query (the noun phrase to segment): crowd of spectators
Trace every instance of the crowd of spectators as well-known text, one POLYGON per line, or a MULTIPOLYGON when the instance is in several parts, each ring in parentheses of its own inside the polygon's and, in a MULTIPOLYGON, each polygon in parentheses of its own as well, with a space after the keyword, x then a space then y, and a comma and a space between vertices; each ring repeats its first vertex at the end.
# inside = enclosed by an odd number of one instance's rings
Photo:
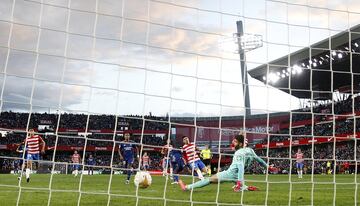
MULTIPOLYGON (((58 114, 52 113, 22 113, 7 111, 3 111, 0 116, 0 128, 15 130, 0 137, 0 145, 15 144, 21 143, 26 138, 25 128, 38 128, 39 125, 47 125, 49 130, 55 130, 55 128, 101 130, 140 130, 163 131, 169 130, 168 116, 162 117, 157 117, 150 114, 146 116, 133 115, 117 117, 113 115, 96 115, 65 113, 58 114), (19 133, 18 129, 24 131, 19 133)), ((337 115, 349 113, 360 110, 360 97, 356 97, 332 104, 325 104, 314 107, 312 112, 317 114, 303 113, 299 113, 302 111, 292 111, 292 123, 304 120, 310 120, 304 126, 288 129, 283 129, 263 140, 262 143, 273 142, 280 142, 292 139, 312 138, 314 136, 331 136, 343 134, 353 134, 355 125, 355 131, 360 133, 360 118, 357 118, 354 125, 354 119, 348 118, 337 119, 329 121, 328 115, 332 116, 332 111, 337 115)), ((105 134, 94 132, 86 136, 76 133, 64 133, 56 135, 52 134, 41 134, 46 143, 50 147, 55 146, 56 140, 58 146, 75 146, 80 147, 85 145, 100 147, 114 146, 114 139, 117 147, 119 142, 123 140, 122 135, 110 133, 105 134)), ((329 143, 325 144, 318 144, 313 147, 310 145, 300 147, 303 151, 305 158, 314 158, 314 171, 320 171, 326 159, 332 159, 334 154, 338 160, 347 160, 354 159, 355 148, 357 152, 357 160, 360 160, 360 149, 359 144, 355 147, 353 141, 337 143, 334 152, 334 144, 329 143)), ((289 155, 289 148, 264 149, 258 151, 260 156, 267 157, 271 157, 269 161, 282 171, 289 171, 290 165, 294 164, 294 160, 288 158, 293 157, 296 147, 294 147, 289 155)), ((138 143, 149 146, 161 146, 166 144, 166 136, 154 134, 136 135, 132 135, 132 140, 138 143)), ((109 166, 111 161, 111 151, 103 152, 92 152, 99 166, 109 166)), ((161 158, 160 152, 152 152, 149 157, 153 160, 153 164, 149 167, 152 169, 159 169, 161 158)), ((64 162, 70 162, 71 154, 67 151, 60 152, 58 151, 55 156, 55 161, 64 162)), ((1 162, 1 167, 6 168, 13 167, 13 160, 3 158, 1 162)), ((247 170, 257 173, 263 172, 256 164, 247 170)), ((44 156, 44 160, 51 160, 53 155, 53 151, 48 151, 44 156)), ((113 157, 113 165, 121 167, 121 163, 118 158, 113 157)), ((6 156, 12 156, 17 155, 13 150, 3 155, 6 156)))
POLYGON ((157 117, 150 115, 141 116, 137 115, 125 116, 117 117, 113 115, 94 115, 80 114, 64 113, 60 114, 52 113, 31 113, 29 118, 29 113, 22 113, 7 111, 3 111, 0 116, 0 128, 13 129, 22 129, 27 128, 27 123, 30 118, 29 124, 29 128, 36 128, 40 125, 46 125, 53 130, 57 128, 58 118, 60 118, 59 124, 59 128, 74 129, 83 129, 87 128, 90 130, 114 130, 116 125, 117 130, 124 130, 125 127, 127 131, 128 130, 141 130, 143 127, 143 123, 145 120, 145 130, 153 130, 157 131, 164 130, 168 130, 168 117, 157 117), (88 124, 88 127, 85 126, 88 124))
MULTIPOLYGON (((86 144, 90 146, 105 147, 114 145, 114 139, 116 144, 118 144, 123 140, 123 136, 110 134, 93 134, 86 137, 73 134, 59 135, 58 138, 54 135, 43 134, 41 135, 47 146, 51 147, 55 146, 57 140, 57 145, 64 146, 78 146, 80 147, 85 145, 85 141, 87 140, 86 144)), ((131 140, 137 143, 149 146, 161 146, 166 144, 166 136, 161 136, 144 134, 141 141, 141 135, 133 135, 131 140)), ((4 145, 11 144, 18 144, 22 143, 25 139, 27 133, 17 132, 11 132, 4 136, 0 137, 0 144, 4 145)))
MULTIPOLYGON (((311 169, 314 161, 314 173, 321 173, 327 161, 332 161, 335 153, 335 158, 338 162, 337 163, 338 167, 342 165, 344 161, 355 161, 355 152, 354 148, 355 144, 355 141, 346 141, 344 142, 337 142, 334 146, 334 143, 314 144, 314 148, 312 150, 312 145, 307 145, 298 147, 292 147, 290 155, 290 150, 288 147, 280 148, 266 149, 256 150, 257 154, 266 160, 267 156, 269 159, 269 164, 272 164, 280 170, 278 171, 290 171, 290 165, 292 165, 292 172, 295 173, 296 172, 295 165, 295 154, 299 147, 304 155, 305 163, 305 167, 311 169)), ((257 164, 253 164, 249 169, 248 167, 248 172, 263 173, 263 170, 261 166, 257 164)), ((359 161, 360 159, 360 144, 358 144, 356 148, 356 160, 359 161)))

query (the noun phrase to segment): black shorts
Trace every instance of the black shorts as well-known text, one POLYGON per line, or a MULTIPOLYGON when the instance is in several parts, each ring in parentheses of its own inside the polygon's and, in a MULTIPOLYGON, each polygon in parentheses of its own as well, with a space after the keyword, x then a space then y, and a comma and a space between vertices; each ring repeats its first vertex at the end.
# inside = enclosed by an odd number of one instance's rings
POLYGON ((211 159, 204 159, 202 160, 205 165, 207 166, 211 164, 211 159))

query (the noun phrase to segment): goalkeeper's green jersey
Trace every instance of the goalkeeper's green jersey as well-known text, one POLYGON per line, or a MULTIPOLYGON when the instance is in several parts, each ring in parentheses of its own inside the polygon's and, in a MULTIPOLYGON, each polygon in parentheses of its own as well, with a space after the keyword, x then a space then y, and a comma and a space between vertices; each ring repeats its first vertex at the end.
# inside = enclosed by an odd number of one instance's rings
POLYGON ((264 160, 257 156, 253 149, 246 147, 245 148, 241 148, 237 150, 234 154, 232 162, 228 170, 229 170, 235 173, 238 173, 239 167, 240 165, 244 167, 244 169, 245 169, 250 166, 250 165, 254 159, 262 165, 262 166, 267 167, 267 163, 264 160))

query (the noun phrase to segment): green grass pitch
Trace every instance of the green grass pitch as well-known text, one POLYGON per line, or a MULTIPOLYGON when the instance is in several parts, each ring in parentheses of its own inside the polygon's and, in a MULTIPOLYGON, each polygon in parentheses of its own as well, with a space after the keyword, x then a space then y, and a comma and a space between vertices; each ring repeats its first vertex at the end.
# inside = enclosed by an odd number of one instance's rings
MULTIPOLYGON (((27 205, 31 206, 48 205, 49 195, 50 197, 50 205, 60 206, 65 205, 77 205, 79 200, 80 205, 88 206, 92 205, 96 206, 107 205, 118 205, 161 206, 159 205, 180 206, 191 206, 192 201, 194 206, 207 205, 213 206, 231 204, 240 206, 241 202, 245 205, 264 205, 266 200, 269 205, 334 205, 360 205, 359 199, 360 193, 355 182, 359 182, 360 177, 355 181, 356 175, 336 175, 335 180, 333 175, 314 175, 313 179, 314 185, 311 182, 311 175, 305 175, 303 179, 299 179, 294 175, 290 177, 287 175, 269 175, 266 183, 266 175, 245 175, 247 185, 254 185, 260 188, 260 191, 238 193, 232 192, 232 183, 226 183, 220 184, 218 197, 216 196, 218 188, 218 184, 215 184, 189 192, 184 192, 179 189, 178 185, 171 185, 169 180, 165 189, 165 177, 159 176, 153 176, 153 183, 148 189, 139 189, 136 199, 136 189, 133 183, 129 185, 125 185, 125 175, 113 175, 109 186, 110 175, 98 175, 90 176, 84 175, 82 178, 81 188, 79 188, 79 182, 81 178, 70 175, 53 175, 50 185, 50 174, 32 174, 30 183, 26 183, 24 179, 20 182, 21 186, 20 198, 17 176, 6 174, 0 174, 0 204, 5 206, 16 205, 19 196, 19 205, 27 205)), ((193 178, 184 178, 185 183, 190 183, 193 178)))

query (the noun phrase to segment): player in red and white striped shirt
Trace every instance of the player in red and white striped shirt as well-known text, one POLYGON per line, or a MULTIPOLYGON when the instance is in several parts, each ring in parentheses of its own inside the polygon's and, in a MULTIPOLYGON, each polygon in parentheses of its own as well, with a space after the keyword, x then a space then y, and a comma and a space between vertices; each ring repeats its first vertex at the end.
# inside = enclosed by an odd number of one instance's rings
POLYGON ((142 166, 145 171, 149 169, 150 162, 151 162, 150 158, 147 153, 148 152, 144 152, 144 155, 142 157, 142 166))
POLYGON ((73 156, 72 154, 72 156, 71 161, 72 159, 74 173, 75 177, 78 175, 78 171, 80 167, 81 157, 75 149, 73 156))
POLYGON ((298 148, 298 150, 296 154, 295 153, 296 161, 296 166, 297 170, 298 178, 302 178, 303 170, 304 162, 303 164, 304 160, 303 157, 303 153, 302 153, 300 148, 298 148))
POLYGON ((183 136, 183 144, 182 150, 184 155, 184 159, 186 160, 188 165, 193 172, 195 170, 199 178, 200 179, 204 179, 202 172, 207 173, 207 169, 203 162, 200 159, 197 154, 197 149, 195 144, 194 143, 190 143, 189 137, 185 136, 183 136))
POLYGON ((31 129, 28 131, 28 135, 25 140, 25 148, 27 148, 27 153, 26 158, 27 164, 26 162, 27 167, 25 173, 27 181, 28 183, 30 180, 30 175, 32 167, 32 160, 38 161, 39 159, 40 161, 40 152, 43 153, 45 153, 45 143, 43 139, 39 135, 35 134, 33 129, 31 129), (41 150, 40 148, 41 145, 41 150))
POLYGON ((173 173, 173 168, 171 167, 169 153, 172 149, 174 147, 172 147, 170 138, 167 139, 167 144, 163 146, 162 151, 161 149, 161 154, 164 156, 162 160, 162 165, 161 163, 163 170, 163 175, 164 177, 167 173, 168 169, 170 170, 170 177, 172 177, 173 173))

